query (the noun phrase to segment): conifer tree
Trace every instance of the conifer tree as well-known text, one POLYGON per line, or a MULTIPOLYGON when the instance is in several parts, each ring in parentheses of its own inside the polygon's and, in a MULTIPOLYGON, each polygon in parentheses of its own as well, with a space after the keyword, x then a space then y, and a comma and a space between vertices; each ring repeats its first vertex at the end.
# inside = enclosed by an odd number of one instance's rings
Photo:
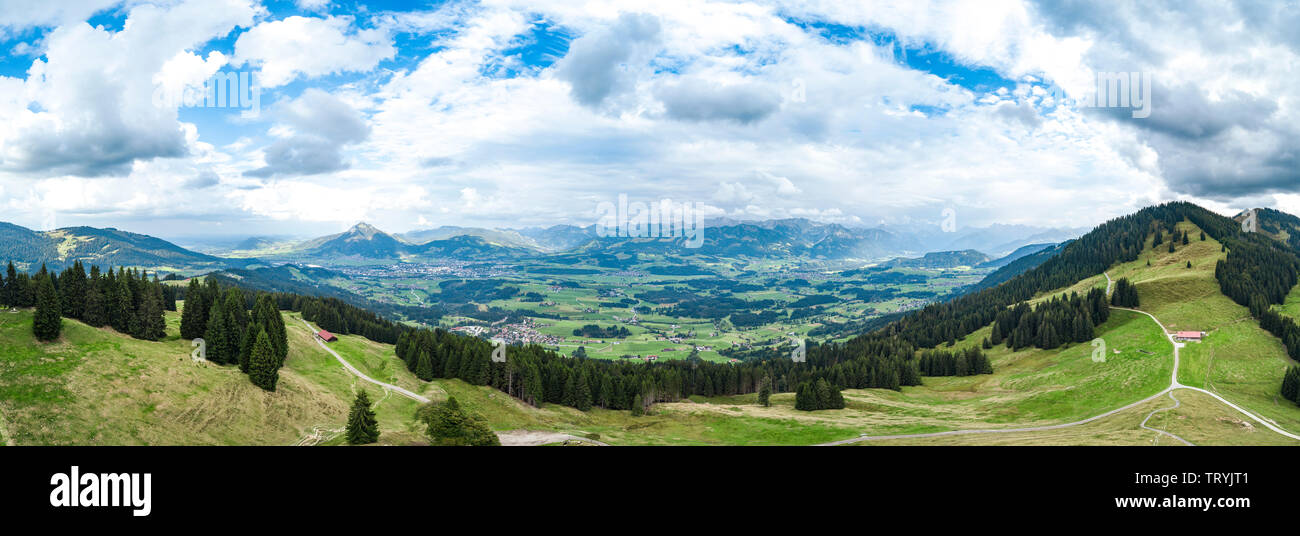
POLYGON ((141 339, 155 341, 163 339, 166 335, 166 325, 160 285, 152 285, 144 289, 140 310, 138 314, 141 324, 141 331, 137 336, 141 339))
POLYGON ((771 385, 770 379, 764 379, 758 394, 758 401, 761 406, 766 407, 770 407, 771 385))
POLYGON ((424 419, 427 425, 426 434, 434 445, 445 446, 500 446, 499 440, 482 417, 464 410, 453 395, 446 401, 424 411, 424 419))
POLYGON ((252 351, 255 343, 259 334, 264 333, 263 326, 252 322, 241 341, 241 345, 238 360, 239 367, 242 373, 248 374, 252 351))
POLYGON ((422 350, 419 353, 415 374, 419 378, 426 381, 431 381, 433 378, 432 359, 427 351, 422 350))
POLYGON ((365 390, 359 390, 350 411, 346 429, 346 438, 349 443, 355 445, 373 443, 377 441, 380 434, 375 413, 371 408, 371 403, 365 390))
POLYGON ((130 334, 134 316, 133 297, 131 286, 125 275, 125 271, 120 269, 116 282, 115 303, 112 304, 110 318, 112 327, 121 334, 130 334))
POLYGON ((1300 367, 1296 366, 1289 366, 1284 376, 1280 393, 1283 398, 1295 402, 1300 402, 1300 373, 1300 367))
POLYGON ((61 332, 62 321, 61 312, 62 306, 53 284, 51 274, 36 278, 37 292, 36 309, 33 324, 33 333, 38 340, 45 341, 52 341, 58 338, 61 332))
POLYGON ((231 352, 231 333, 227 324, 227 317, 224 313, 223 303, 218 302, 213 304, 209 312, 207 328, 203 338, 206 344, 207 360, 217 364, 226 364, 230 362, 231 352))
POLYGON ((16 268, 11 260, 7 267, 7 276, 4 281, 3 287, 3 291, 0 295, 0 300, 5 305, 11 307, 17 307, 19 304, 19 295, 17 285, 17 277, 16 268))
POLYGON ((585 369, 578 374, 574 384, 576 389, 573 400, 573 406, 581 411, 589 411, 592 407, 592 398, 586 372, 585 369))
POLYGON ((101 285, 96 278, 93 278, 87 290, 83 321, 88 325, 92 327, 102 327, 107 324, 106 315, 106 308, 105 297, 101 289, 101 285))
POLYGON ((208 308, 203 305, 203 289, 197 278, 191 278, 185 294, 185 300, 180 327, 181 337, 185 339, 194 339, 203 337, 206 330, 206 315, 208 308))
POLYGON ((275 391, 278 380, 278 359, 268 337, 265 332, 259 332, 253 346, 249 361, 249 377, 253 384, 267 391, 275 391))

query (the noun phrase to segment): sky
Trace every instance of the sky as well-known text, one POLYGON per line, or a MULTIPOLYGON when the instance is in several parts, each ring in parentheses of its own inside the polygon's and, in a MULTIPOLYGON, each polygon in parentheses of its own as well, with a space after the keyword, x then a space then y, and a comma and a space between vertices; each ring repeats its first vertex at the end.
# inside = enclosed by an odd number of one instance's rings
POLYGON ((958 226, 1005 224, 1084 228, 1162 201, 1188 200, 1225 214, 1263 205, 1300 214, 1300 7, 1294 2, 1114 1, 1099 7, 1080 1, 877 2, 492 0, 473 2, 250 1, 0 0, 0 221, 42 230, 77 225, 112 227, 166 237, 326 234, 365 221, 393 233, 444 225, 509 227, 595 224, 601 203, 671 199, 709 216, 745 219, 800 217, 855 226, 936 224, 953 215, 958 226), (1083 101, 1106 73, 1136 73, 1147 98, 1146 116, 1135 106, 1088 107, 1083 101), (246 80, 241 102, 211 103, 192 98, 214 77, 246 80))

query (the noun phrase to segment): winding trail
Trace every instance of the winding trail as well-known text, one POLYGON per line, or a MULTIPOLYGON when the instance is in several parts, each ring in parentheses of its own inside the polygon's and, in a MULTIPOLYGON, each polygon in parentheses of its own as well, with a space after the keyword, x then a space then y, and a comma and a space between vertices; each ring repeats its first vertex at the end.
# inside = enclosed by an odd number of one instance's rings
MULTIPOLYGON (((1111 306, 1111 309, 1123 310, 1139 313, 1151 318, 1159 327, 1174 348, 1173 357, 1173 368, 1170 386, 1155 394, 1120 408, 1078 421, 1053 425, 1013 428, 956 430, 930 433, 875 436, 864 435, 854 438, 820 444, 817 446, 827 446, 842 445, 870 441, 937 437, 955 435, 984 434, 1046 431, 1082 425, 1107 417, 1158 398, 1168 393, 1172 397, 1172 391, 1179 389, 1186 389, 1203 393, 1212 397, 1280 435, 1293 439, 1300 440, 1300 436, 1287 431, 1251 413, 1213 392, 1179 383, 1178 374, 1180 357, 1179 350, 1184 347, 1185 343, 1178 342, 1175 338, 1155 316, 1147 312, 1135 309, 1111 306)), ((1181 404, 1174 398, 1177 404, 1173 407, 1154 411, 1143 422, 1143 428, 1169 435, 1190 445, 1186 440, 1167 432, 1146 427, 1145 423, 1158 411, 1173 410, 1181 404)), ((1109 296, 1113 282, 1107 272, 1103 272, 1107 280, 1107 293, 1109 296)))
MULTIPOLYGON (((574 435, 555 432, 520 430, 495 432, 503 446, 532 446, 571 441, 583 442, 599 446, 610 446, 600 441, 574 435)), ((313 336, 318 345, 333 356, 352 374, 363 380, 381 387, 390 392, 394 392, 422 403, 430 403, 430 399, 403 388, 373 379, 361 372, 318 338, 313 336)), ((299 445, 312 445, 328 439, 327 433, 332 433, 337 431, 316 427, 311 434, 299 440, 299 445)), ((304 319, 299 318, 300 322, 313 334, 317 331, 304 319)))
MULTIPOLYGON (((425 397, 403 388, 376 380, 366 375, 357 369, 332 349, 327 346, 323 341, 313 335, 313 338, 321 348, 325 349, 330 354, 336 358, 349 372, 363 380, 381 387, 392 391, 422 403, 428 403, 432 401, 425 397)), ((316 333, 312 326, 303 319, 299 318, 303 325, 312 333, 316 333)))
POLYGON ((1162 434, 1173 438, 1189 446, 1195 446, 1192 443, 1176 435, 1166 431, 1147 426, 1147 423, 1155 414, 1176 409, 1182 404, 1174 395, 1173 391, 1168 391, 1169 396, 1175 403, 1172 407, 1160 408, 1153 411, 1147 415, 1140 425, 1142 428, 1162 434))

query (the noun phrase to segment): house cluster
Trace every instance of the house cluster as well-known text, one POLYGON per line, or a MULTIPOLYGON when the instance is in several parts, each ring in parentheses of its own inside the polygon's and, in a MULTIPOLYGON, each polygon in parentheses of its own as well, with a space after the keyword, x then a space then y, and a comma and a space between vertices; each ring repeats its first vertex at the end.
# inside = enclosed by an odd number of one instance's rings
POLYGON ((523 322, 505 325, 498 328, 492 338, 502 340, 509 344, 519 343, 526 344, 555 345, 561 342, 562 338, 557 336, 544 334, 536 330, 537 324, 530 319, 525 318, 523 322))
POLYGON ((477 337, 489 331, 489 328, 477 325, 470 325, 466 326, 459 326, 451 328, 451 331, 462 333, 472 336, 477 337))
POLYGON ((530 319, 526 319, 522 322, 513 324, 494 323, 491 327, 476 325, 459 326, 451 328, 451 331, 465 334, 476 337, 489 336, 494 339, 503 341, 507 344, 521 343, 526 344, 537 344, 551 346, 555 345, 562 341, 561 337, 541 333, 536 330, 537 324, 530 319))

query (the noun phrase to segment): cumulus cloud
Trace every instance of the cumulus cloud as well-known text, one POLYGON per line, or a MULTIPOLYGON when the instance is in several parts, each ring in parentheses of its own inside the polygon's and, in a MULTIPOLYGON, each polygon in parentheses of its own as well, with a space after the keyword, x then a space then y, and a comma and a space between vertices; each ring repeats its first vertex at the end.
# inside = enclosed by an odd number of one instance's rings
POLYGON ((665 106, 667 116, 676 119, 691 121, 704 121, 719 120, 747 124, 762 120, 778 109, 782 97, 772 89, 752 84, 718 87, 696 79, 691 79, 683 82, 661 87, 656 95, 665 106))
POLYGON ((235 64, 250 63, 260 65, 259 83, 264 87, 272 88, 281 86, 301 77, 308 78, 348 71, 370 71, 381 61, 393 57, 396 52, 391 36, 381 29, 354 29, 352 17, 314 17, 292 16, 284 19, 261 23, 241 35, 235 45, 235 64))
POLYGON ((505 0, 445 3, 432 8, 330 17, 338 3, 301 2, 309 17, 277 3, 274 14, 245 1, 135 5, 122 32, 97 29, 83 23, 100 3, 52 2, 24 10, 0 9, 0 27, 53 24, 32 46, 45 51, 23 77, 0 77, 0 204, 13 213, 39 215, 47 203, 62 212, 108 207, 116 214, 153 215, 198 210, 180 197, 149 198, 162 183, 177 191, 204 189, 205 207, 229 219, 254 218, 352 224, 359 218, 393 226, 453 224, 510 225, 586 224, 595 205, 623 193, 640 200, 670 199, 701 204, 710 214, 755 217, 803 216, 842 222, 902 221, 956 207, 965 226, 997 222, 1085 227, 1163 199, 1186 198, 1219 210, 1272 198, 1295 205, 1295 197, 1273 197, 1297 185, 1300 89, 1292 83, 1298 65, 1295 5, 1260 3, 1203 4, 1116 2, 1103 11, 1079 2, 953 2, 698 1, 688 9, 661 3, 587 5, 564 0, 505 0), (150 101, 153 86, 191 87, 219 69, 245 65, 258 70, 270 104, 261 119, 186 122, 150 101), (1056 102, 1038 86, 1048 79, 1072 95, 1087 87, 1099 71, 1150 71, 1156 84, 1151 117, 1138 120, 1124 110, 1082 110, 1056 102), (955 76, 901 59, 871 36, 830 35, 817 23, 883 32, 910 50, 923 49, 955 76), (1008 79, 1004 91, 961 84, 964 68, 1008 79), (88 192, 62 205, 54 198, 79 188, 88 192), (221 36, 248 27, 233 44, 221 36))
POLYGON ((285 137, 277 141, 265 149, 265 166, 246 172, 245 176, 268 177, 279 175, 313 175, 345 169, 349 166, 342 153, 344 146, 364 141, 370 133, 370 129, 363 116, 351 106, 336 97, 318 89, 309 89, 300 97, 288 103, 277 114, 279 120, 288 130, 285 137))
POLYGON ((652 53, 659 39, 661 31, 659 20, 651 15, 643 14, 625 13, 606 29, 587 34, 572 42, 568 54, 557 64, 556 75, 570 84, 573 98, 584 105, 598 107, 611 97, 629 89, 637 74, 645 68, 644 62, 648 60, 647 54, 652 53))
POLYGON ((42 175, 64 174, 82 176, 125 175, 136 161, 185 156, 189 151, 185 130, 177 119, 176 107, 155 103, 156 79, 170 60, 194 47, 242 25, 250 25, 257 9, 244 0, 227 0, 223 2, 187 2, 167 7, 144 5, 132 8, 122 31, 112 32, 80 22, 58 27, 46 36, 44 57, 33 62, 21 89, 0 107, 0 120, 8 126, 0 135, 0 169, 42 175))

